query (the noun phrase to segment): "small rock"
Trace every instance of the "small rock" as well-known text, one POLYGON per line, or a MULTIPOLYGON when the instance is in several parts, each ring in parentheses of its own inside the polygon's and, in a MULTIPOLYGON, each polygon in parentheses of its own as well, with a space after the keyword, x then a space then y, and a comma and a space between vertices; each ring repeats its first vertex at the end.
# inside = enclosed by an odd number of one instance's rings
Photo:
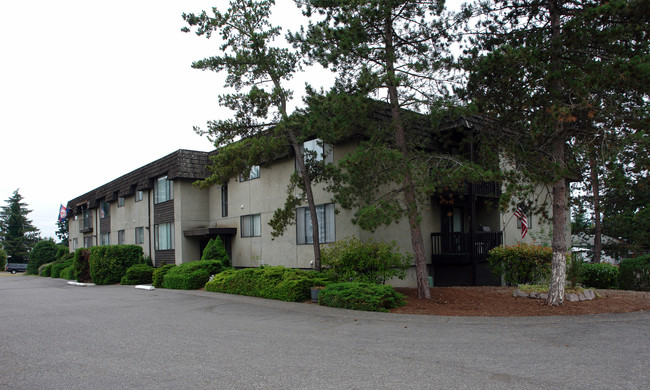
POLYGON ((517 297, 526 298, 530 295, 518 289, 513 292, 513 297, 517 297))
POLYGON ((540 297, 540 293, 538 292, 531 292, 529 296, 530 298, 539 299, 540 297))
POLYGON ((584 301, 588 299, 586 297, 582 292, 578 294, 578 297, 580 301, 584 301))
POLYGON ((572 302, 576 302, 580 300, 579 299, 578 295, 577 295, 573 293, 568 293, 570 294, 565 294, 565 299, 572 302))
POLYGON ((544 299, 544 300, 548 299, 548 294, 546 293, 540 293, 539 297, 540 299, 544 299))
POLYGON ((583 290, 583 292, 587 300, 592 300, 596 298, 595 293, 593 289, 585 289, 587 290, 583 290))

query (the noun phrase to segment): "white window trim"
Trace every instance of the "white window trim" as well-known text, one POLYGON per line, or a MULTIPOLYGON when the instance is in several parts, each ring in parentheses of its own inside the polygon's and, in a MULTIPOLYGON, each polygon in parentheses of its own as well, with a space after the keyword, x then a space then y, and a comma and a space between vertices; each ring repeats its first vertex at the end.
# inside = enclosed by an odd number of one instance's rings
POLYGON ((240 217, 240 229, 242 238, 251 237, 261 237, 261 214, 251 214, 249 215, 245 215, 240 217))
MULTIPOLYGON (((324 204, 316 205, 316 210, 318 218, 319 236, 320 243, 331 243, 336 241, 335 216, 335 207, 333 203, 324 204)), ((298 245, 308 245, 313 244, 311 219, 311 215, 308 207, 302 207, 297 209, 296 210, 296 237, 298 245)))

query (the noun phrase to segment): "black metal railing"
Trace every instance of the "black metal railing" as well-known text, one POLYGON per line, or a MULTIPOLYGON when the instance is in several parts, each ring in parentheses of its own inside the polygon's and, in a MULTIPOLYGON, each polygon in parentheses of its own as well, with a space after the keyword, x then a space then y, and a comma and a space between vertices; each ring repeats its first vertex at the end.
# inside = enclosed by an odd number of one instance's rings
POLYGON ((444 261, 448 262, 461 261, 482 261, 487 260, 488 251, 493 248, 502 244, 502 231, 496 232, 477 232, 471 233, 467 232, 455 233, 431 233, 432 251, 432 260, 435 262, 444 261))

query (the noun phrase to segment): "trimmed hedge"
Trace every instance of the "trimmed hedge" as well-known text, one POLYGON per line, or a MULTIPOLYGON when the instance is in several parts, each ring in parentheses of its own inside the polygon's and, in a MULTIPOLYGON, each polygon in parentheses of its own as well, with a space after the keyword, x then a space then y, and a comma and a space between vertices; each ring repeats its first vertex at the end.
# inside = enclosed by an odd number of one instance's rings
POLYGON ((63 279, 70 280, 74 280, 74 267, 72 263, 70 263, 70 265, 62 270, 60 273, 60 277, 63 279))
POLYGON ((514 246, 501 246, 491 249, 488 253, 488 257, 489 267, 495 277, 500 277, 504 275, 507 285, 532 284, 542 284, 550 278, 552 258, 552 248, 521 243, 514 246))
POLYGON ((325 273, 331 273, 336 280, 343 281, 351 281, 383 284, 388 280, 394 277, 404 279, 406 275, 406 271, 411 265, 413 260, 412 255, 401 254, 395 240, 389 243, 370 241, 364 242, 355 237, 353 237, 324 246, 320 256, 325 273))
POLYGON ((627 290, 650 291, 650 255, 645 255, 637 258, 622 260, 620 264, 619 279, 619 288, 627 290))
POLYGON ((310 288, 314 286, 322 286, 328 283, 327 277, 317 272, 286 268, 280 266, 251 268, 237 270, 229 269, 218 274, 204 286, 207 291, 252 296, 294 302, 299 302, 309 299, 311 295, 310 288))
POLYGON ((72 260, 73 259, 68 259, 64 261, 59 260, 53 263, 51 267, 50 276, 50 277, 55 278, 62 278, 61 273, 63 270, 73 265, 72 260))
POLYGON ((152 278, 152 285, 156 288, 161 288, 163 287, 164 275, 172 268, 176 266, 175 264, 166 264, 159 268, 156 268, 153 273, 152 278))
POLYGON ((603 289, 609 289, 616 288, 618 284, 618 278, 619 270, 617 266, 605 263, 596 263, 592 264, 588 263, 581 264, 581 274, 582 282, 585 286, 603 289))
POLYGON ((152 283, 152 279, 153 273, 155 269, 147 264, 135 264, 127 269, 125 274, 122 278, 120 284, 123 285, 150 284, 152 283))
POLYGON ((355 310, 387 312, 391 308, 402 306, 406 304, 404 296, 396 292, 392 286, 369 283, 362 283, 347 282, 343 283, 335 283, 327 285, 326 288, 320 291, 318 296, 319 304, 325 306, 355 310))
POLYGON ((53 263, 47 263, 49 264, 45 264, 39 267, 39 275, 43 277, 51 277, 51 270, 53 263))
POLYGON ((74 268, 74 275, 76 280, 81 283, 88 283, 92 281, 90 274, 90 267, 89 263, 90 255, 90 250, 85 248, 80 248, 75 251, 74 256, 73 264, 74 268))
POLYGON ((189 290, 198 289, 204 287, 211 275, 217 274, 224 270, 225 267, 221 261, 215 260, 200 260, 181 264, 168 270, 163 277, 162 287, 170 289, 178 289, 189 290))
POLYGON ((36 243, 34 247, 31 251, 29 255, 29 260, 27 268, 27 274, 38 275, 38 269, 41 265, 53 262, 57 259, 57 245, 50 239, 48 240, 42 240, 36 243))
POLYGON ((214 239, 210 239, 206 247, 203 252, 201 260, 217 260, 222 262, 226 266, 230 266, 230 259, 221 238, 218 236, 214 239))
POLYGON ((100 285, 119 283, 129 267, 135 264, 143 263, 143 251, 141 246, 137 245, 108 245, 106 246, 98 246, 90 248, 90 256, 89 260, 90 274, 93 283, 100 285))

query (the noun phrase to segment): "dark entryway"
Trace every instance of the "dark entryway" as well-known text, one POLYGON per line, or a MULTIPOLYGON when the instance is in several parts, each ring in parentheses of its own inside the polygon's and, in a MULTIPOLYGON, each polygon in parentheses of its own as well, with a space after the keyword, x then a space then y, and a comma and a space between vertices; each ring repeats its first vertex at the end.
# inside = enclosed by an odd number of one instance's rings
POLYGON ((191 229, 184 231, 184 236, 198 240, 201 257, 210 239, 220 237, 229 256, 232 263, 232 238, 237 234, 237 228, 198 228, 194 229, 191 229))

